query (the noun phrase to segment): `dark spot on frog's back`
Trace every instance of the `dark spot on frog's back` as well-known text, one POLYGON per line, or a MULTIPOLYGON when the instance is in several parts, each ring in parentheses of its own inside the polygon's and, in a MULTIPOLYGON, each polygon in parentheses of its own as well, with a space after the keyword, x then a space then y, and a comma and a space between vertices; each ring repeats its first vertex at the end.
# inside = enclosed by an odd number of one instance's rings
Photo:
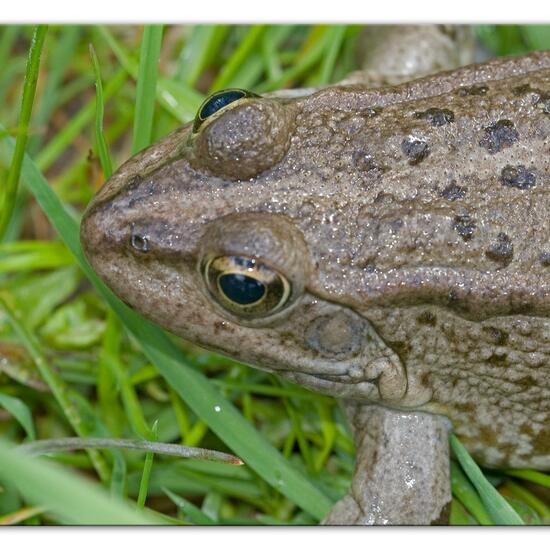
POLYGON ((512 121, 503 119, 484 128, 485 136, 479 141, 479 145, 487 150, 491 154, 497 153, 510 146, 519 140, 519 135, 512 121))
POLYGON ((527 375, 515 380, 514 379, 514 383, 526 389, 537 386, 537 380, 531 376, 527 375))
POLYGON ((457 410, 461 412, 468 413, 474 413, 476 410, 476 406, 474 403, 470 402, 455 402, 454 404, 453 402, 453 407, 457 410))
POLYGON ((536 182, 536 176, 534 172, 528 170, 524 165, 519 164, 515 166, 507 165, 502 169, 500 178, 503 185, 509 187, 514 187, 518 189, 528 189, 534 186, 536 182))
POLYGON ((533 101, 534 105, 538 108, 545 114, 550 114, 550 94, 542 90, 532 87, 528 84, 523 84, 525 85, 518 86, 512 89, 513 94, 517 96, 524 96, 532 94, 533 96, 533 101))
POLYGON ((507 361, 507 357, 508 359, 507 353, 503 352, 496 352, 491 355, 487 360, 488 363, 495 366, 507 366, 508 362, 507 361))
POLYGON ((452 229, 456 231, 460 235, 464 241, 468 241, 472 239, 476 225, 475 220, 468 214, 461 214, 455 216, 452 222, 452 229))
POLYGON ((465 197, 467 189, 456 184, 455 180, 448 185, 440 192, 440 196, 450 201, 454 201, 465 197))
POLYGON ((362 150, 355 150, 352 155, 352 160, 353 164, 359 171, 367 173, 370 176, 377 178, 390 170, 390 168, 377 160, 371 155, 362 150))
POLYGON ((512 93, 516 96, 520 96, 525 95, 535 90, 529 85, 531 84, 522 84, 524 85, 517 86, 513 88, 512 89, 512 93))
POLYGON ((126 186, 126 190, 128 191, 132 191, 135 189, 142 183, 143 179, 141 175, 134 175, 129 178, 126 186))
POLYGON ((536 103, 537 108, 539 108, 542 112, 544 115, 550 114, 550 93, 546 93, 541 95, 536 103))
POLYGON ((427 157, 429 153, 429 148, 428 143, 424 140, 410 136, 409 136, 402 141, 401 148, 403 152, 409 159, 409 164, 416 165, 423 161, 427 157))
POLYGON ((387 342, 390 346, 396 353, 402 361, 406 361, 407 357, 408 357, 412 350, 412 345, 408 342, 398 340, 400 341, 389 341, 387 342))
POLYGON ((457 94, 462 97, 469 96, 480 96, 485 95, 488 91, 488 86, 484 85, 473 85, 471 86, 463 86, 457 89, 457 94))
POLYGON ((490 259, 500 264, 504 267, 510 264, 513 258, 513 245, 507 234, 502 232, 497 235, 496 242, 485 251, 485 255, 490 259))
POLYGON ((490 326, 484 326, 482 329, 491 343, 500 346, 504 346, 508 341, 509 335, 504 331, 496 327, 490 326))
POLYGON ((544 251, 540 253, 539 258, 541 265, 545 267, 550 267, 550 251, 544 251))
POLYGON ((534 451, 538 454, 545 454, 550 452, 550 429, 547 425, 539 431, 535 440, 534 441, 534 451))
POLYGON ((452 289, 448 292, 447 297, 447 304, 450 306, 456 306, 458 303, 458 294, 456 290, 452 289))
POLYGON ((436 127, 445 125, 450 123, 454 121, 454 113, 448 109, 430 108, 425 111, 421 112, 414 112, 414 118, 423 119, 429 122, 432 126, 436 127))
POLYGON ((389 226, 391 230, 394 234, 396 234, 400 232, 404 225, 404 221, 402 219, 398 218, 389 222, 389 226))
POLYGON ((437 321, 437 318, 435 314, 428 310, 421 312, 417 317, 417 319, 418 323, 431 326, 435 326, 437 321))

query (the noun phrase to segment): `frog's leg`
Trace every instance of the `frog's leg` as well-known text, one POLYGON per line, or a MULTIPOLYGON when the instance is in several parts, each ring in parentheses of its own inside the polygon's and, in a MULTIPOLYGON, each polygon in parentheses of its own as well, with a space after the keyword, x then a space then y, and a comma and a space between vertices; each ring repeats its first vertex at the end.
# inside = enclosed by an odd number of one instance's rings
POLYGON ((344 405, 352 427, 356 444, 356 466, 349 494, 338 502, 322 523, 330 525, 424 525, 448 523, 451 499, 449 448, 448 437, 451 424, 446 417, 424 413, 398 411, 375 405, 366 405, 345 401, 344 405))
MULTIPOLYGON (((374 88, 382 86, 400 84, 410 80, 447 70, 451 70, 483 59, 484 53, 476 50, 475 38, 471 27, 463 25, 446 25, 426 24, 424 25, 375 25, 367 26, 362 30, 357 49, 357 56, 360 62, 361 69, 351 73, 343 80, 332 85, 358 85, 374 88)), ((265 95, 269 97, 291 98, 311 95, 322 88, 311 87, 276 91, 265 95)))
POLYGON ((401 84, 410 80, 452 69, 474 62, 474 56, 480 57, 475 50, 475 38, 471 27, 462 25, 424 24, 426 25, 380 25, 366 26, 360 35, 358 47, 358 55, 362 67, 337 84, 342 85, 363 85, 369 87, 376 87, 401 84))

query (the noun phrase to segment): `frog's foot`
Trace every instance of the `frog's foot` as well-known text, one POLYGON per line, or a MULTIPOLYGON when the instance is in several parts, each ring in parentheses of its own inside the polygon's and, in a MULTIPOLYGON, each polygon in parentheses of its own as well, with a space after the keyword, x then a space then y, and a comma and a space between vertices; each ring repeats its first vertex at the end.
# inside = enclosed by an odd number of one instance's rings
POLYGON ((447 523, 451 499, 448 434, 451 426, 445 417, 421 413, 400 412, 374 405, 360 405, 348 401, 344 403, 355 435, 357 451, 356 465, 350 493, 336 504, 322 523, 332 525, 349 525, 353 524, 372 525, 423 525, 447 523))
POLYGON ((473 62, 475 54, 475 37, 470 27, 461 25, 448 25, 425 24, 421 25, 374 25, 366 27, 360 36, 358 51, 363 70, 356 71, 347 76, 339 85, 366 85, 370 88, 398 84, 445 70, 450 70, 473 62))

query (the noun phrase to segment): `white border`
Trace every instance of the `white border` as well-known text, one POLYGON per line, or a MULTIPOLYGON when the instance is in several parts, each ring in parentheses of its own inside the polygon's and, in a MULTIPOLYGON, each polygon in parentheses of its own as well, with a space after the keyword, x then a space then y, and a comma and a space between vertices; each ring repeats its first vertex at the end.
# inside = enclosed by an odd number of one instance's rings
POLYGON ((0 24, 37 22, 64 23, 119 23, 162 22, 166 23, 219 22, 231 23, 334 22, 358 23, 395 22, 427 22, 550 23, 550 2, 538 0, 523 0, 519 2, 464 0, 458 2, 407 0, 393 0, 384 2, 363 0, 338 0, 334 1, 290 0, 157 0, 146 2, 118 2, 111 0, 72 1, 62 0, 26 0, 14 3, 4 0, 0 14, 0 24))
MULTIPOLYGON (((357 0, 339 0, 332 2, 285 0, 267 1, 208 0, 198 1, 157 0, 132 4, 102 0, 79 2, 26 0, 19 2, 5 2, 1 9, 0 24, 49 22, 54 23, 192 23, 196 22, 221 23, 345 22, 351 23, 404 22, 473 22, 550 23, 550 2, 526 0, 509 7, 503 3, 462 0, 458 2, 430 2, 410 1, 372 2, 357 0)), ((368 548, 434 549, 440 550, 443 538, 446 550, 462 547, 470 541, 475 548, 484 543, 502 549, 534 546, 548 536, 548 528, 373 528, 266 528, 88 528, 3 528, 0 534, 1 548, 33 548, 62 550, 103 547, 140 549, 185 547, 193 550, 211 547, 226 550, 255 550, 295 548, 301 544, 316 550, 345 548, 349 550, 368 548)))
POLYGON ((547 537, 549 527, 535 528, 502 528, 418 527, 414 528, 398 527, 257 527, 253 528, 237 527, 216 527, 204 528, 198 527, 118 528, 52 527, 48 528, 18 527, 1 529, 0 537, 2 548, 39 548, 43 550, 67 550, 95 548, 123 548, 135 550, 157 548, 184 548, 192 550, 260 550, 305 548, 319 550, 337 550, 343 548, 350 550, 373 549, 441 550, 443 542, 445 550, 459 549, 470 543, 474 549, 488 546, 502 550, 515 549, 519 547, 545 548, 543 537, 547 537))

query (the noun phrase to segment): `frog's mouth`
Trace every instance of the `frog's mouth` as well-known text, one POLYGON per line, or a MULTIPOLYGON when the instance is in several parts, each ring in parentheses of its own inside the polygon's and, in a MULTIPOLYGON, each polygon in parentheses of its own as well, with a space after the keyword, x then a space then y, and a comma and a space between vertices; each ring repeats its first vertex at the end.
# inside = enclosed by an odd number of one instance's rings
POLYGON ((388 357, 379 357, 362 368, 355 366, 351 366, 344 372, 339 373, 315 372, 303 372, 277 369, 277 373, 292 381, 317 391, 339 397, 359 398, 366 401, 386 403, 392 404, 404 399, 408 387, 406 372, 401 363, 397 363, 388 357))

